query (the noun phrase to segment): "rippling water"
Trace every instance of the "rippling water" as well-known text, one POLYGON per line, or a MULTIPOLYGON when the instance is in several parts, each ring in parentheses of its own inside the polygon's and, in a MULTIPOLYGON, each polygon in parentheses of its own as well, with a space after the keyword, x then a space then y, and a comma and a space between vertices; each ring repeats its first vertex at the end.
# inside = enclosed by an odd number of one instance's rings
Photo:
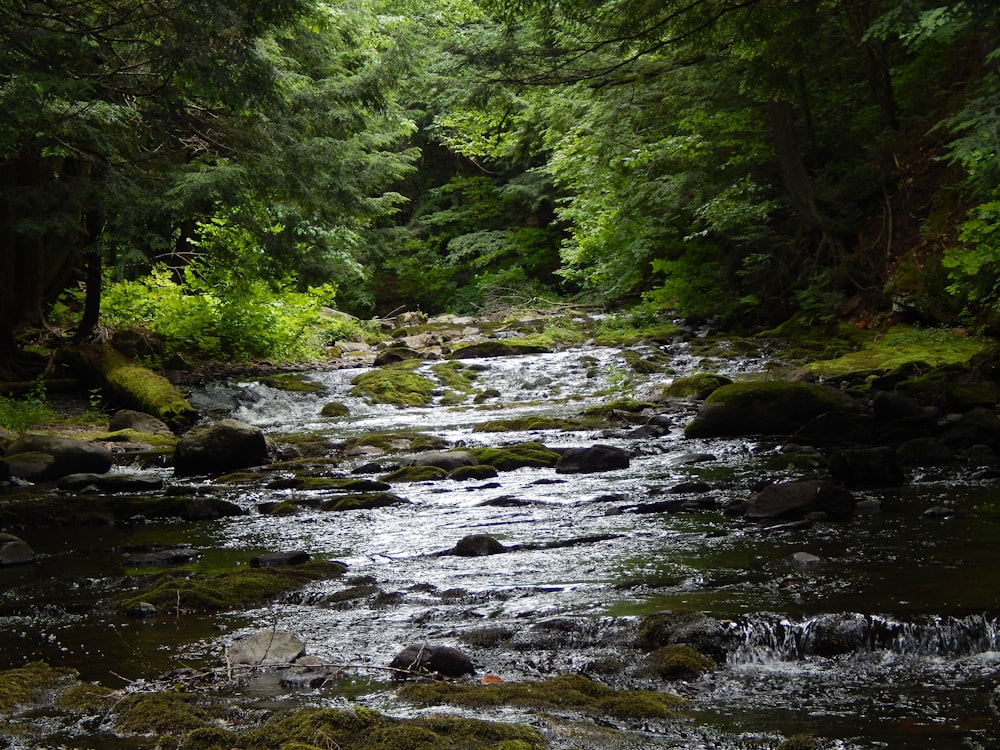
MULTIPOLYGON (((4 651, 74 664, 89 678, 107 678, 109 670, 131 680, 185 661, 212 662, 232 638, 271 625, 301 634, 313 654, 354 667, 385 665, 409 642, 452 644, 471 654, 481 670, 515 681, 579 669, 625 686, 658 687, 645 678, 601 666, 637 656, 632 645, 639 616, 663 609, 689 607, 728 621, 743 645, 718 672, 689 683, 664 686, 692 698, 688 743, 650 727, 613 740, 588 735, 556 747, 771 747, 773 734, 811 733, 847 748, 983 748, 1000 746, 997 557, 1000 490, 994 482, 929 481, 864 495, 881 501, 883 511, 844 523, 772 533, 720 512, 727 503, 746 499, 780 445, 770 440, 684 441, 680 430, 691 412, 678 412, 675 427, 662 437, 633 437, 629 425, 603 432, 478 433, 471 428, 482 421, 531 413, 568 415, 623 394, 641 398, 670 376, 635 376, 615 348, 468 362, 482 369, 475 387, 502 393, 484 407, 472 404, 401 409, 370 406, 349 395, 352 370, 313 374, 324 394, 287 393, 254 381, 214 386, 207 392, 218 412, 259 425, 271 434, 317 432, 334 441, 372 431, 415 429, 467 446, 534 440, 561 447, 604 443, 625 447, 634 455, 629 469, 590 475, 560 475, 549 469, 522 469, 482 482, 439 481, 394 486, 411 504, 374 510, 338 513, 307 510, 287 517, 252 515, 198 525, 156 525, 48 533, 30 543, 47 556, 34 569, 1 572, 12 594, 0 601, 4 651), (207 570, 267 550, 301 549, 348 563, 347 579, 316 584, 281 604, 210 619, 122 623, 91 608, 122 567, 122 550, 152 542, 198 547, 207 570), (866 627, 868 648, 832 657, 811 654, 808 644, 815 617, 845 612, 866 627), (490 534, 505 544, 543 547, 476 559, 438 555, 471 533, 490 534), (691 494, 704 508, 680 513, 634 513, 638 505, 671 497, 674 486, 696 479, 708 488, 691 494), (500 645, 471 645, 461 637, 493 627, 511 635, 500 645), (330 399, 349 404, 351 418, 323 419, 318 410, 330 399), (949 520, 927 520, 921 511, 944 503, 957 510, 949 520), (790 557, 803 550, 821 558, 815 565, 795 565, 790 557), (355 586, 358 596, 328 601, 355 586)), ((339 686, 350 698, 404 713, 375 668, 339 686)), ((238 487, 223 492, 252 511, 260 502, 307 496, 306 491, 238 487)), ((335 689, 306 700, 342 700, 335 689)), ((760 369, 761 363, 739 362, 732 372, 760 369)), ((344 474, 369 457, 361 457, 336 468, 344 474)), ((271 696, 273 682, 247 688, 271 696)), ((677 357, 681 375, 698 365, 677 357)))

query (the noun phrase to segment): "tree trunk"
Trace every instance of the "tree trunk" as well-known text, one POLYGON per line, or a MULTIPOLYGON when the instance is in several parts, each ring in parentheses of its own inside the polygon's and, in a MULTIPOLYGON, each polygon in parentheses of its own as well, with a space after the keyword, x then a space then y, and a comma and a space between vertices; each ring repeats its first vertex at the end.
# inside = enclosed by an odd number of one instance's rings
POLYGON ((110 347, 92 344, 85 344, 65 350, 62 355, 75 374, 95 386, 106 390, 108 396, 118 399, 126 406, 155 416, 174 428, 189 426, 197 418, 197 412, 179 391, 165 378, 139 365, 110 347))
POLYGON ((822 227, 815 202, 811 180, 800 152, 795 131, 793 112, 789 103, 782 100, 768 102, 767 108, 772 134, 787 197, 796 217, 800 230, 811 232, 822 227))

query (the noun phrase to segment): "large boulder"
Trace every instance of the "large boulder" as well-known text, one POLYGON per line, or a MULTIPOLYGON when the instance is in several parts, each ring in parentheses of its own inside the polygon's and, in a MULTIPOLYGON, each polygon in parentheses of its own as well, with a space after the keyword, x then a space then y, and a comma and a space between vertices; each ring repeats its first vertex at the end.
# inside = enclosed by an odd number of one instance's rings
POLYGON ((268 463, 270 459, 268 444, 265 435, 258 427, 233 419, 224 419, 219 421, 197 425, 181 437, 175 449, 174 458, 175 473, 179 475, 208 474, 219 473, 268 463))
POLYGON ((395 657, 390 664, 391 668, 407 672, 434 673, 447 677, 458 677, 476 672, 474 665, 469 657, 457 649, 447 646, 436 646, 424 644, 413 644, 408 646, 395 657))
POLYGON ((721 386, 708 396, 696 417, 685 427, 685 436, 691 438, 764 434, 791 434, 822 414, 839 411, 853 413, 859 411, 858 403, 846 394, 833 388, 813 383, 786 381, 743 381, 721 386))
POLYGON ((111 417, 108 428, 109 432, 114 432, 129 429, 142 433, 157 435, 173 435, 172 431, 167 424, 158 418, 146 413, 134 410, 123 409, 118 411, 111 417))
POLYGON ((850 491, 827 480, 814 480, 810 479, 776 484, 766 487, 751 498, 746 506, 744 517, 750 520, 766 521, 782 519, 800 519, 811 513, 822 513, 831 518, 838 519, 848 518, 853 514, 856 504, 856 500, 850 491))
POLYGON ((113 460, 111 452, 104 446, 96 443, 70 438, 43 435, 27 434, 12 442, 7 448, 6 459, 12 475, 28 481, 46 481, 77 473, 91 473, 102 474, 108 472, 112 466, 113 460))
POLYGON ((595 445, 587 448, 575 448, 565 451, 557 463, 555 469, 557 473, 593 473, 628 468, 630 461, 629 454, 625 450, 611 446, 603 445, 595 445))

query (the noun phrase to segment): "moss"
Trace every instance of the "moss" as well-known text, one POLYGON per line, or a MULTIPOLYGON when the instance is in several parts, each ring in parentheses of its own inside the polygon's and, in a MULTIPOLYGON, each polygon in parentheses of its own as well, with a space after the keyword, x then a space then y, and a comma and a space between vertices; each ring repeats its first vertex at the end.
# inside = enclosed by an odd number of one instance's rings
POLYGON ((684 398, 705 399, 715 390, 721 386, 730 384, 734 382, 728 377, 714 373, 697 373, 690 376, 677 379, 661 391, 664 396, 676 398, 684 398))
POLYGON ((686 645, 671 644, 655 650, 647 657, 647 664, 651 671, 662 679, 667 680, 686 680, 693 679, 706 672, 714 670, 717 666, 715 661, 686 645))
POLYGON ((799 734, 787 738, 778 744, 775 750, 819 750, 820 746, 819 742, 812 736, 803 734, 799 734))
POLYGON ((452 705, 475 709, 500 706, 514 706, 543 709, 570 708, 589 715, 631 719, 644 718, 672 718, 684 701, 679 697, 661 692, 641 690, 617 690, 579 674, 567 674, 541 682, 470 685, 443 682, 410 684, 400 689, 402 699, 421 705, 452 705))
POLYGON ((260 602, 313 581, 337 578, 347 571, 343 564, 322 560, 312 560, 301 565, 286 567, 243 569, 212 576, 183 578, 168 575, 156 579, 151 588, 137 595, 119 600, 119 607, 127 611, 145 601, 160 609, 175 609, 203 612, 223 611, 260 602))
POLYGON ((287 501, 282 501, 268 508, 267 513, 268 515, 277 516, 288 516, 297 514, 299 512, 299 508, 294 503, 287 501))
POLYGON ((63 708, 83 712, 88 712, 92 713, 106 706, 106 700, 116 693, 112 690, 97 684, 77 682, 61 693, 56 700, 57 705, 63 708))
POLYGON ((351 395, 364 398, 373 403, 382 403, 400 406, 424 406, 430 404, 436 385, 432 380, 413 371, 423 363, 417 359, 385 366, 368 371, 357 376, 351 381, 353 385, 351 395))
POLYGON ((231 735, 220 736, 215 744, 202 743, 196 746, 201 750, 228 750, 235 745, 249 750, 300 750, 337 747, 361 750, 479 750, 503 748, 507 750, 539 750, 547 745, 540 732, 523 726, 448 716, 431 716, 405 720, 390 718, 362 707, 355 707, 350 712, 327 709, 306 709, 271 721, 263 727, 249 731, 235 744, 231 735))
POLYGON ((346 417, 350 415, 350 410, 346 405, 338 401, 332 401, 324 404, 320 412, 321 416, 328 418, 346 417))
POLYGON ((178 441, 177 436, 170 434, 157 434, 141 432, 128 428, 116 431, 96 433, 88 436, 90 441, 111 442, 122 442, 142 444, 157 447, 175 447, 178 441))
POLYGON ((546 345, 513 339, 502 339, 473 343, 458 347, 448 355, 448 359, 457 359, 502 357, 533 354, 548 353, 551 349, 546 345))
POLYGON ((956 334, 946 329, 920 329, 902 326, 896 326, 878 336, 870 336, 856 350, 833 359, 817 361, 807 365, 809 370, 825 377, 840 376, 855 372, 876 370, 887 371, 911 362, 925 362, 935 367, 944 365, 968 362, 974 355, 986 349, 988 344, 983 340, 956 334))
POLYGON ((128 696, 118 705, 115 727, 118 732, 130 734, 175 734, 203 727, 209 718, 205 711, 194 704, 190 696, 174 693, 161 692, 128 696))
POLYGON ((328 389, 321 384, 309 379, 308 373, 281 373, 264 378, 261 382, 270 387, 279 390, 290 392, 317 393, 324 392, 328 389))
POLYGON ((485 465, 477 465, 473 466, 463 466, 452 470, 447 474, 447 478, 455 481, 482 480, 492 478, 497 476, 497 471, 493 466, 485 465))
POLYGON ((492 466, 499 471, 507 471, 525 467, 554 467, 561 457, 560 453, 550 450, 540 443, 534 442, 529 442, 503 447, 474 448, 470 450, 480 463, 492 466))
POLYGON ((54 668, 43 662, 37 661, 28 663, 21 667, 0 672, 0 712, 9 712, 19 706, 36 702, 45 694, 58 688, 75 675, 73 671, 54 668))
POLYGON ((390 473, 379 477, 383 482, 395 483, 432 481, 442 479, 447 476, 447 471, 439 467, 433 466, 404 466, 390 473))
POLYGON ((408 431, 386 433, 371 433, 352 440, 347 443, 347 450, 365 446, 375 447, 387 451, 420 451, 441 449, 447 447, 447 441, 440 437, 423 433, 408 431))
POLYGON ((561 430, 570 431, 587 429, 594 426, 578 419, 530 416, 488 421, 478 424, 473 428, 473 432, 498 432, 548 430, 561 430))
POLYGON ((647 408, 654 407, 652 403, 626 398, 620 398, 609 402, 590 407, 584 411, 584 415, 605 416, 613 412, 619 412, 638 413, 647 408))
POLYGON ((473 382, 478 376, 479 370, 473 368, 460 361, 452 360, 431 365, 431 370, 442 385, 460 393, 470 394, 475 391, 473 382))
POLYGON ((327 511, 341 511, 373 509, 408 503, 407 500, 394 494, 385 492, 378 492, 374 493, 364 493, 335 497, 322 504, 321 509, 327 511))

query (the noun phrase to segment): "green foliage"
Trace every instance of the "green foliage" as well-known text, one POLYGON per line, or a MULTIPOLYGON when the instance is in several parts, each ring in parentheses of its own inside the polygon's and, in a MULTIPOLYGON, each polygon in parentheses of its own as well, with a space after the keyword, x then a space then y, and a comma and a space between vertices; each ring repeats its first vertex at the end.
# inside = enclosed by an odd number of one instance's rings
POLYGON ((56 416, 47 403, 47 395, 44 381, 40 378, 35 381, 31 390, 22 398, 0 395, 0 426, 14 433, 23 434, 35 425, 51 422, 56 416))
POLYGON ((202 265, 196 263, 184 270, 183 284, 176 282, 176 275, 161 265, 139 280, 117 282, 106 287, 103 307, 106 322, 112 326, 137 326, 163 337, 167 352, 190 351, 207 357, 288 361, 321 359, 324 355, 324 348, 337 339, 346 340, 360 333, 356 324, 322 315, 323 307, 333 301, 334 289, 329 286, 311 288, 305 292, 274 288, 263 280, 240 278, 235 270, 229 275, 217 270, 201 275, 202 265))
POLYGON ((967 305, 967 311, 984 308, 1000 313, 1000 200, 994 200, 976 206, 969 211, 959 230, 959 244, 946 249, 942 261, 952 282, 948 290, 967 305))

